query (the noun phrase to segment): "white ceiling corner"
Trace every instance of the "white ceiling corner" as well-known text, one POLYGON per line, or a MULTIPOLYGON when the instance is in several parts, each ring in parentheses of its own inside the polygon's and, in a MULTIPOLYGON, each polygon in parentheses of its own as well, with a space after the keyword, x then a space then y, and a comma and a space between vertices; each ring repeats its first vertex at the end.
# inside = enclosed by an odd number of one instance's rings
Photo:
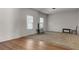
POLYGON ((58 8, 54 9, 50 8, 32 8, 34 9, 41 12, 45 14, 51 14, 62 11, 75 10, 79 8, 58 8))

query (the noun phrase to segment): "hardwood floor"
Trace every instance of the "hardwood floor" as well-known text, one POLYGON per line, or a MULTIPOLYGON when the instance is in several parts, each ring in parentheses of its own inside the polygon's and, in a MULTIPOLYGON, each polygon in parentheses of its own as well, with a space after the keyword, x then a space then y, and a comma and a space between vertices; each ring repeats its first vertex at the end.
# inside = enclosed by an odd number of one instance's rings
POLYGON ((34 35, 27 37, 30 39, 42 41, 46 42, 50 44, 55 45, 60 47, 60 46, 74 50, 79 50, 79 35, 71 34, 66 33, 52 32, 45 32, 45 34, 34 35))
POLYGON ((0 50, 67 50, 69 49, 65 48, 59 46, 53 45, 46 43, 43 41, 39 41, 31 39, 29 39, 25 37, 23 38, 21 38, 8 41, 0 43, 0 50))

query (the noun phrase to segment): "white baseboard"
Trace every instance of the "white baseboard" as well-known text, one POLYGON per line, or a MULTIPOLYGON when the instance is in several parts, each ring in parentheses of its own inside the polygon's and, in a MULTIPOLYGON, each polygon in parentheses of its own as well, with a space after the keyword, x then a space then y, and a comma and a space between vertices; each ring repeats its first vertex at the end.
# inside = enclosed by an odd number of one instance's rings
POLYGON ((17 39, 23 37, 25 37, 36 34, 37 33, 29 33, 31 34, 26 34, 20 35, 16 35, 10 36, 12 35, 7 35, 6 37, 2 37, 0 38, 0 42, 2 42, 10 40, 17 39))

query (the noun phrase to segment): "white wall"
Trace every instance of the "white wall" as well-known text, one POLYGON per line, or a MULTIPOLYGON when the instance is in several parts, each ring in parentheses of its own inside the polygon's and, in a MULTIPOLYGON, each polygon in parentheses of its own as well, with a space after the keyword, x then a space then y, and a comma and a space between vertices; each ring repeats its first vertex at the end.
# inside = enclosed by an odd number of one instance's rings
POLYGON ((78 35, 79 33, 79 8, 78 10, 77 15, 78 23, 77 21, 78 25, 78 35))
POLYGON ((68 10, 70 11, 66 10, 68 11, 59 12, 52 15, 49 15, 48 18, 48 31, 51 31, 62 32, 62 28, 68 28, 75 29, 78 24, 78 20, 77 17, 78 19, 77 14, 78 11, 76 10, 68 10))
MULTIPOLYGON (((13 8, 2 8, 0 9, 0 43, 1 41, 5 41, 10 39, 14 39, 12 38, 14 34, 14 33, 16 33, 16 32, 14 32, 14 24, 16 24, 13 22, 19 18, 18 16, 19 16, 19 9, 13 9, 13 8), (14 33, 13 32, 14 32, 14 33)), ((19 31, 19 30, 18 31, 19 31)))
POLYGON ((6 29, 7 31, 6 27, 7 29, 6 24, 6 15, 5 11, 6 13, 5 9, 0 9, 0 40, 3 40, 6 36, 6 29))
POLYGON ((38 23, 39 17, 44 17, 45 19, 45 28, 44 28, 46 31, 46 15, 43 14, 38 12, 39 11, 37 11, 30 9, 26 9, 12 8, 4 8, 2 9, 1 7, 0 12, 0 42, 3 41, 4 41, 17 38, 20 37, 25 36, 36 33, 36 26, 37 28, 36 24, 38 23), (26 15, 30 15, 34 16, 34 29, 30 31, 26 29, 26 15))
POLYGON ((46 22, 47 18, 46 20, 46 15, 43 14, 36 11, 32 9, 21 9, 21 17, 22 15, 21 19, 23 20, 23 24, 24 24, 22 27, 24 28, 23 33, 25 33, 26 31, 27 35, 28 35, 36 33, 37 25, 37 24, 39 21, 40 17, 43 17, 45 19, 45 23, 44 28, 46 31, 46 22), (34 20, 34 26, 33 30, 27 30, 26 27, 26 16, 29 15, 33 16, 34 20), (25 27, 23 27, 23 26, 24 26, 25 27))

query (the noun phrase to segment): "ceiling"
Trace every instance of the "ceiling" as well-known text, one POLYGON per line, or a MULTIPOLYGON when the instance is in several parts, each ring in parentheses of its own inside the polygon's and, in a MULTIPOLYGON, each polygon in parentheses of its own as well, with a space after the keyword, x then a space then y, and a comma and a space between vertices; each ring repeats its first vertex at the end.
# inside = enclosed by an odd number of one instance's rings
POLYGON ((79 8, 54 8, 56 9, 50 8, 32 8, 34 9, 45 14, 53 14, 57 12, 65 11, 72 10, 77 10, 79 8))

